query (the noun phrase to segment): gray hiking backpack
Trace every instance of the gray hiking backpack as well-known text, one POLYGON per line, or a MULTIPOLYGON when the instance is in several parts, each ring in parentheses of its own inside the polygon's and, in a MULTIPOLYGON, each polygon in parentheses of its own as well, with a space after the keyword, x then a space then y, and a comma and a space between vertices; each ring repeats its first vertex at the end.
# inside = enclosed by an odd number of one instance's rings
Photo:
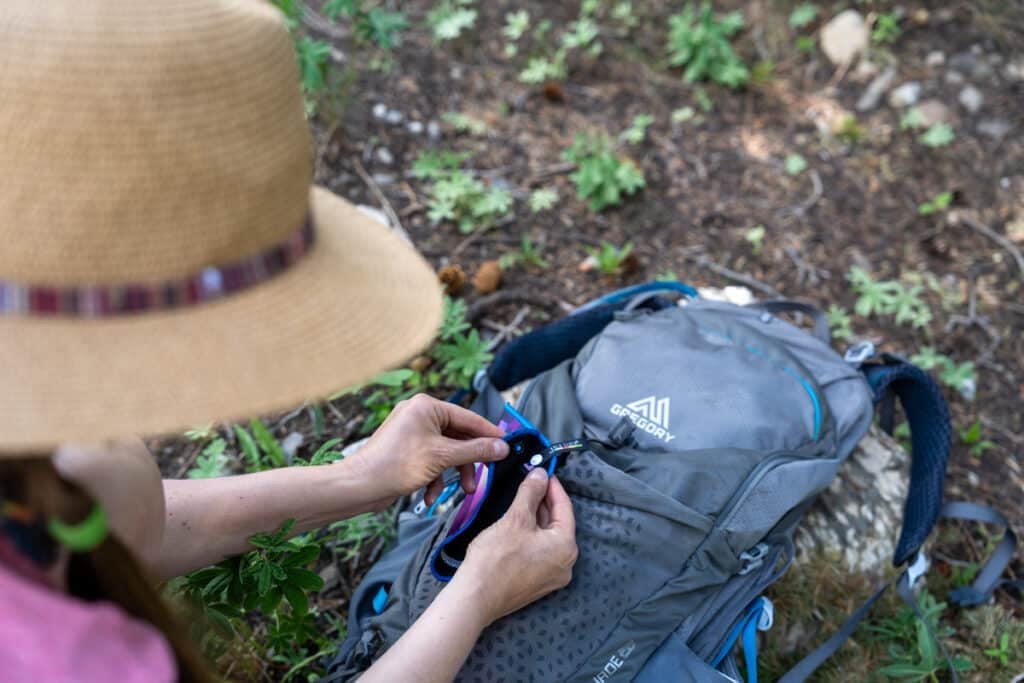
MULTIPOLYGON (((457 681, 700 681, 739 681, 734 644, 742 643, 750 681, 756 681, 756 631, 771 627, 772 605, 761 593, 783 573, 793 557, 791 533, 814 498, 833 481, 839 467, 872 423, 875 399, 894 391, 902 400, 913 430, 913 473, 896 564, 912 561, 939 514, 950 432, 948 413, 936 386, 925 373, 894 357, 873 357, 873 349, 858 347, 844 359, 832 351, 824 318, 816 314, 814 335, 776 316, 785 311, 815 314, 806 304, 778 302, 744 307, 701 300, 692 289, 679 283, 651 283, 607 296, 563 320, 512 341, 476 379, 474 410, 497 423, 505 404, 499 392, 532 377, 518 402, 517 411, 553 441, 582 439, 587 447, 567 457, 558 473, 575 506, 579 557, 569 586, 491 625, 468 657, 457 681), (663 297, 664 289, 685 293, 680 305, 663 297)), ((352 600, 348 639, 331 667, 330 680, 353 680, 403 634, 445 585, 431 573, 430 559, 448 534, 457 515, 441 512, 458 498, 427 507, 414 499, 400 517, 397 545, 369 573, 352 600)), ((839 633, 837 642, 813 654, 783 681, 804 680, 845 639, 839 633)), ((920 565, 900 577, 908 589, 920 565)))

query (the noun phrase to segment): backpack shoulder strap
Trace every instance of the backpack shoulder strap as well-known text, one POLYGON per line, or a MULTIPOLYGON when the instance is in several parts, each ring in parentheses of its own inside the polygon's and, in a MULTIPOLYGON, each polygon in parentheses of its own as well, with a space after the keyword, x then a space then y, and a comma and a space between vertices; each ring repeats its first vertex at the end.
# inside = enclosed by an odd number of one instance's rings
MULTIPOLYGON (((506 343, 496 355, 487 370, 487 378, 498 391, 503 391, 556 366, 560 363, 576 356, 587 342, 602 331, 615 317, 617 312, 626 308, 635 297, 662 292, 677 292, 694 298, 698 294, 688 285, 679 282, 657 281, 622 289, 590 302, 565 318, 527 333, 506 343)), ((653 301, 649 299, 644 302, 650 307, 653 301)))
POLYGON ((904 564, 915 556, 939 518, 942 507, 942 495, 952 435, 952 427, 948 408, 937 382, 926 372, 897 356, 884 354, 863 365, 862 370, 874 393, 876 403, 883 403, 892 393, 899 399, 909 424, 911 436, 911 472, 901 531, 892 562, 897 566, 904 564))

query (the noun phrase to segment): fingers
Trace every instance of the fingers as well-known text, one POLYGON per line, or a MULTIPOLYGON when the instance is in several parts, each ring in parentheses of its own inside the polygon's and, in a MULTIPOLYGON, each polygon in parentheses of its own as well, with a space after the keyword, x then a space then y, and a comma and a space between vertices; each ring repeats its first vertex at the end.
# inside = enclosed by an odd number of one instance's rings
POLYGON ((510 509, 526 519, 536 521, 540 505, 545 496, 548 489, 547 483, 548 475, 542 468, 534 468, 527 476, 520 485, 519 489, 510 509))
POLYGON ((424 503, 428 505, 432 505, 444 489, 444 481, 442 477, 437 477, 428 485, 424 495, 424 503))
POLYGON ((476 467, 472 464, 458 466, 460 477, 461 488, 468 494, 472 494, 476 489, 476 467))
POLYGON ((443 434, 454 434, 460 436, 468 436, 501 438, 503 434, 502 430, 480 415, 454 404, 435 400, 433 407, 443 434))
POLYGON ((501 439, 485 438, 478 438, 464 441, 445 439, 445 447, 448 453, 448 459, 447 466, 457 466, 480 462, 491 462, 503 459, 508 453, 508 444, 501 439))
POLYGON ((548 483, 546 490, 547 501, 550 511, 551 521, 549 527, 564 530, 567 536, 575 538, 575 519, 571 500, 557 477, 552 477, 548 483))

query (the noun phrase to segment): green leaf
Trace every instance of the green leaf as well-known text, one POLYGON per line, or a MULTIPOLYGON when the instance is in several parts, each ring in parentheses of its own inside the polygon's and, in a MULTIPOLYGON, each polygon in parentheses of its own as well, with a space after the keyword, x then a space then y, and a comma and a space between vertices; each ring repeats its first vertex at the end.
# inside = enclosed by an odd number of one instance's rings
POLYGON ((257 572, 257 593, 261 598, 266 596, 272 584, 273 573, 270 563, 264 561, 260 563, 257 572))
POLYGON ((288 585, 283 585, 282 589, 284 596, 296 614, 302 615, 309 611, 309 601, 304 591, 296 586, 288 585))
POLYGON ((789 16, 789 23, 791 27, 799 29, 804 28, 815 20, 818 14, 818 10, 817 6, 809 2, 805 2, 794 9, 789 16))
POLYGON ((263 469, 259 449, 250 434, 241 425, 234 425, 234 431, 243 452, 249 463, 250 470, 257 471, 263 469))
POLYGON ((259 602, 259 607, 263 613, 267 615, 271 614, 276 610, 282 599, 282 589, 278 587, 275 587, 268 590, 262 597, 259 602))
POLYGON ((530 195, 528 202, 530 208, 533 213, 537 213, 551 208, 555 205, 558 199, 558 193, 554 189, 546 188, 541 188, 533 191, 530 195))
POLYGON ((283 467, 287 465, 287 457, 283 449, 278 441, 273 435, 262 421, 257 418, 250 419, 250 429, 256 441, 274 466, 279 467, 283 467))
POLYGON ((955 138, 953 130, 948 124, 942 123, 937 123, 933 125, 924 133, 919 138, 920 142, 925 145, 932 148, 947 146, 953 142, 955 138))
POLYGON ((786 173, 792 176, 798 175, 804 171, 808 165, 803 156, 793 153, 786 156, 784 163, 784 166, 786 173))
POLYGON ((321 549, 318 544, 314 544, 307 545, 292 553, 281 561, 281 565, 286 569, 301 567, 306 567, 319 557, 321 549))
POLYGON ((323 579, 317 574, 304 568, 292 567, 286 570, 287 582, 309 592, 317 592, 323 589, 324 583, 323 579))

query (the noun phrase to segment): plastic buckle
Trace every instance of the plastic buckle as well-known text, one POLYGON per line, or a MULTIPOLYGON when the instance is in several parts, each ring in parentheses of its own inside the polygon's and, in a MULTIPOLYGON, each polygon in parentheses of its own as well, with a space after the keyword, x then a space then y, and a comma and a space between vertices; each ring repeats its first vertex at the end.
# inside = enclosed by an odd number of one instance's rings
POLYGON ((923 552, 919 550, 913 563, 907 567, 906 572, 910 588, 915 587, 916 583, 926 574, 930 566, 930 562, 928 558, 923 552))
POLYGON ((760 613, 758 614, 757 629, 761 631, 767 631, 772 628, 774 621, 774 606, 771 600, 762 596, 761 601, 762 601, 760 613))
POLYGON ((856 344, 850 347, 845 351, 843 359, 847 363, 859 368, 865 362, 876 355, 876 349, 874 344, 869 341, 864 341, 856 344))
POLYGON ((769 546, 763 543, 759 543, 750 549, 741 553, 740 559, 743 563, 742 569, 737 574, 742 576, 747 574, 763 565, 765 558, 769 551, 769 546))

